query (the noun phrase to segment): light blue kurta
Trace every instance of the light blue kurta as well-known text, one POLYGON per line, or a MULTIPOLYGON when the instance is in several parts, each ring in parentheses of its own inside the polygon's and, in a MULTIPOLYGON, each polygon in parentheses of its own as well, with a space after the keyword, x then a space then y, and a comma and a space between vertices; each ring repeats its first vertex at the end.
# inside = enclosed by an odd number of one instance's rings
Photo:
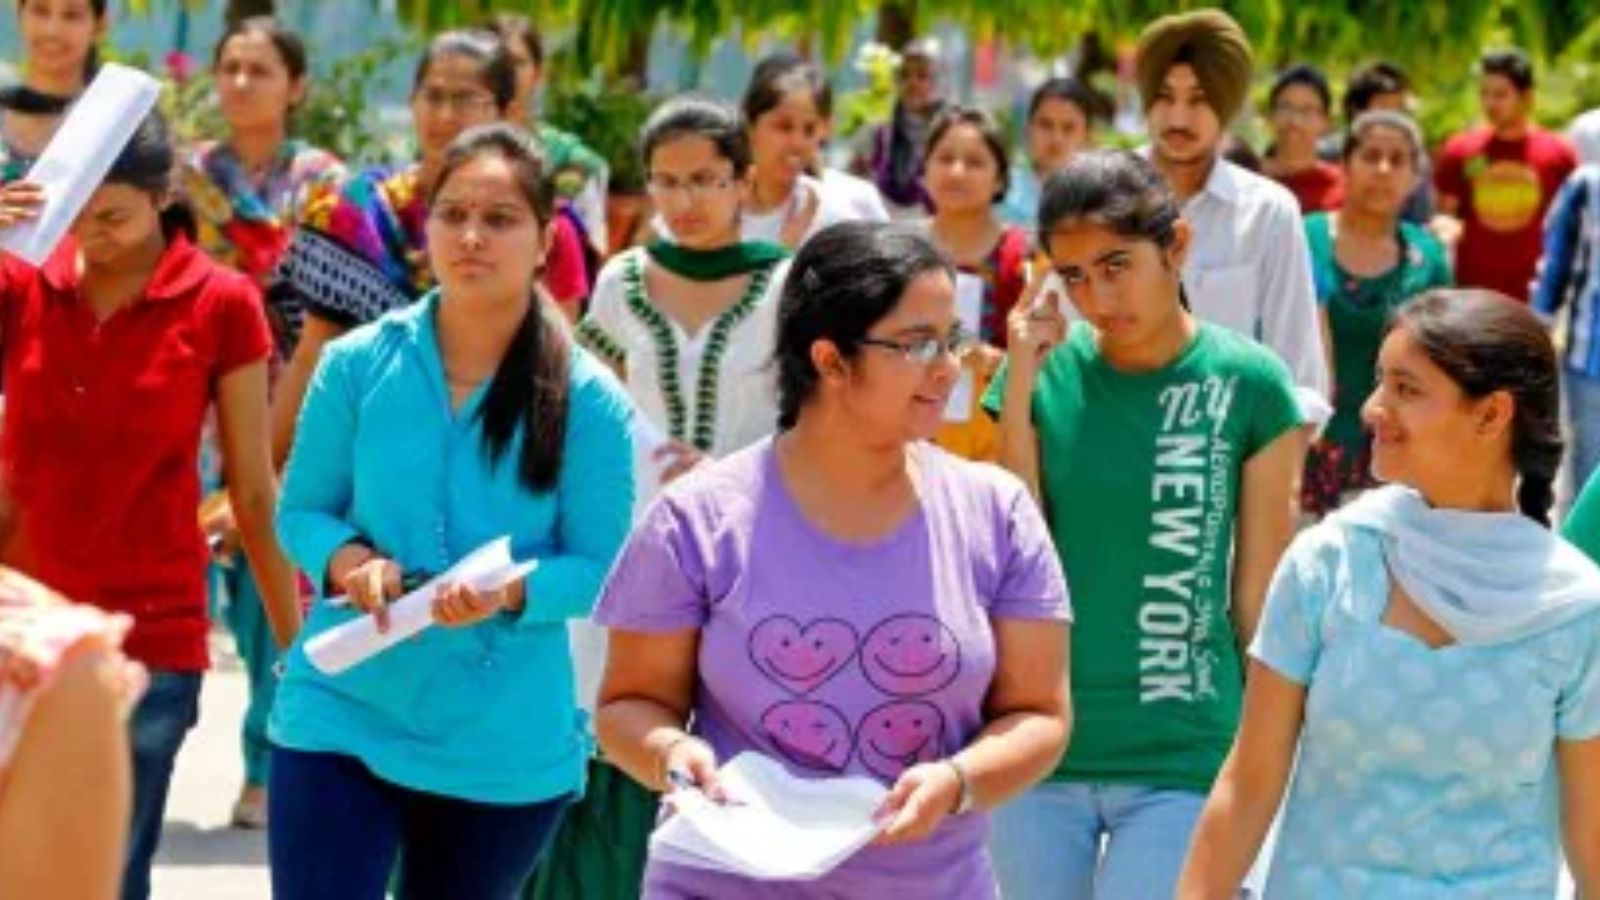
POLYGON ((1381 623, 1391 589, 1378 533, 1327 522, 1300 536, 1280 564, 1251 653, 1266 666, 1309 688, 1299 757, 1268 879, 1267 898, 1484 898, 1546 900, 1555 896, 1560 860, 1555 741, 1600 737, 1600 615, 1591 613, 1522 639, 1482 646, 1454 645, 1432 650, 1416 638, 1381 623))
POLYGON ((563 463, 555 490, 534 495, 519 483, 516 468, 522 437, 520 431, 499 464, 489 464, 478 417, 485 387, 452 414, 435 332, 436 293, 352 332, 327 346, 304 403, 278 515, 278 531, 293 561, 320 582, 335 549, 361 535, 408 571, 440 572, 493 537, 511 535, 514 558, 539 561, 526 586, 526 609, 463 628, 435 627, 336 676, 325 676, 308 664, 304 641, 358 614, 317 599, 288 661, 273 715, 271 737, 280 745, 297 750, 341 753, 360 758, 378 777, 409 788, 485 803, 534 803, 580 789, 590 746, 584 716, 576 706, 566 620, 588 615, 607 570, 628 533, 633 497, 630 406, 623 390, 603 364, 574 347, 563 463))

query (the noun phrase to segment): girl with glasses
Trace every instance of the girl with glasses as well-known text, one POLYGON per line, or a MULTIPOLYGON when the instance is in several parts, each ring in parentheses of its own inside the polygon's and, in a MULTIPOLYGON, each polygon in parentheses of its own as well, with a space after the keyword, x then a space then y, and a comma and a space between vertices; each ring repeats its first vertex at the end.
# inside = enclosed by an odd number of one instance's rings
POLYGON ((823 230, 802 248, 783 291, 774 344, 780 388, 780 433, 674 483, 646 512, 608 580, 596 616, 611 635, 597 721, 602 748, 627 774, 656 792, 687 779, 714 797, 726 798, 717 767, 744 750, 765 754, 800 777, 865 776, 891 789, 878 817, 885 829, 877 841, 816 881, 765 884, 652 858, 642 888, 644 898, 893 896, 992 899, 995 882, 984 843, 989 811, 1045 775, 1067 742, 1069 717, 1065 675, 1069 604, 1043 519, 1020 482, 997 468, 967 462, 930 445, 959 370, 960 336, 951 270, 944 256, 911 228, 878 223, 842 223, 823 230))
POLYGON ((609 261, 600 274, 588 312, 577 328, 580 340, 613 366, 626 383, 642 417, 667 440, 658 451, 662 483, 670 482, 705 457, 721 456, 749 445, 771 433, 777 418, 776 394, 765 370, 786 251, 780 245, 741 238, 741 188, 752 161, 747 137, 733 111, 707 100, 688 97, 668 101, 651 116, 643 129, 641 148, 656 209, 672 238, 626 251, 609 261))

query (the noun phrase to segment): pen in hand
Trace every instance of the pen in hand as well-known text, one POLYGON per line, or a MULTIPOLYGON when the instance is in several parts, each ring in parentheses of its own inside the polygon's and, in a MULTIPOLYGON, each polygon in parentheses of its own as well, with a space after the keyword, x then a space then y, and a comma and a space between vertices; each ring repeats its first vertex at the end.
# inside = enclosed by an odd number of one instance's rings
MULTIPOLYGON (((695 792, 712 799, 701 791, 699 784, 688 774, 676 769, 669 769, 666 774, 668 783, 673 788, 672 793, 683 792, 695 792)), ((728 796, 720 800, 712 800, 718 805, 732 807, 742 807, 747 805, 744 801, 728 796)))

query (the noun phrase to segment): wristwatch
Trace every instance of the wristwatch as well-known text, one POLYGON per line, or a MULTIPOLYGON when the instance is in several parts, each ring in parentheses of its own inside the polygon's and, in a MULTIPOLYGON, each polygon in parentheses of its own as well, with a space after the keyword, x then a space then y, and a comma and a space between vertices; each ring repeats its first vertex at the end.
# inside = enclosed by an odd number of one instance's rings
POLYGON ((960 793, 952 814, 960 815, 970 812, 975 805, 976 799, 972 784, 964 766, 956 757, 949 757, 944 761, 954 772, 959 783, 960 793))

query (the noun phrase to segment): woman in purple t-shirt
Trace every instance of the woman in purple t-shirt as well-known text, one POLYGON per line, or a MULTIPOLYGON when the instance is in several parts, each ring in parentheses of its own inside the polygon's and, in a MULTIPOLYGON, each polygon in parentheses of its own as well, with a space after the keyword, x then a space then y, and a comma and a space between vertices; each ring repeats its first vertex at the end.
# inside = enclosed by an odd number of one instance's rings
POLYGON ((1041 515, 1020 482, 998 469, 960 460, 930 445, 972 339, 957 325, 951 264, 923 238, 901 226, 849 222, 822 230, 799 253, 781 298, 775 354, 780 390, 780 434, 695 472, 669 487, 640 521, 603 593, 596 618, 611 631, 597 726, 605 753, 639 782, 663 791, 672 771, 718 796, 718 763, 748 749, 765 754, 802 776, 864 775, 890 786, 879 840, 815 882, 762 883, 651 859, 643 883, 646 898, 865 896, 993 897, 997 892, 984 844, 987 810, 1028 788, 1049 772, 1068 741, 1070 715, 1066 664, 1070 610, 1063 578, 1041 515))

